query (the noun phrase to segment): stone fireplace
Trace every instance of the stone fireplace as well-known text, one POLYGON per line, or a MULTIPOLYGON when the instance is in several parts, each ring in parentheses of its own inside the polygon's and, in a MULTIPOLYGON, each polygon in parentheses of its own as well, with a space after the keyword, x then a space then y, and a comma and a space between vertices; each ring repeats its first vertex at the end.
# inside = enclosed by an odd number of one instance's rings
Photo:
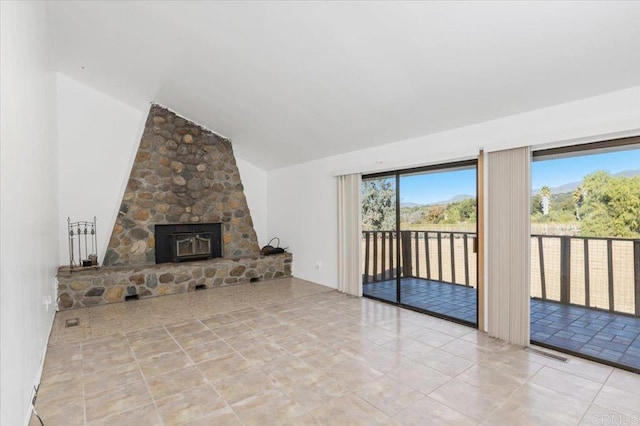
POLYGON ((65 271, 62 267, 58 272, 60 309, 123 301, 132 297, 146 297, 291 275, 291 254, 260 257, 257 239, 230 141, 181 117, 159 105, 152 105, 113 228, 101 269, 65 271))
POLYGON ((105 266, 126 266, 154 264, 156 259, 154 229, 155 225, 180 224, 220 223, 222 228, 222 257, 232 259, 259 255, 259 247, 230 141, 180 117, 162 106, 152 105, 122 201, 103 264, 105 266))

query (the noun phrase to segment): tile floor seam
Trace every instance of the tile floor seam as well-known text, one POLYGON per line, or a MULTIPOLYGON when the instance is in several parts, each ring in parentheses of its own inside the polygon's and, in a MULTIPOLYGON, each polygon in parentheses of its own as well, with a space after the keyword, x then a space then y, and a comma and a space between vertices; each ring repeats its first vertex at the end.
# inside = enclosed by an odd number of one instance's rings
MULTIPOLYGON (((548 368, 553 370, 557 372, 567 374, 576 378, 589 381, 596 384, 600 386, 598 391, 594 395, 589 402, 590 404, 593 403, 604 386, 608 377, 612 374, 614 370, 609 373, 607 377, 602 383, 598 383, 598 382, 573 373, 555 368, 549 365, 545 365, 528 380, 530 380, 541 372, 544 368, 548 368)), ((534 383, 538 385, 557 392, 562 393, 566 395, 573 396, 563 392, 561 392, 551 388, 543 384, 534 383)), ((588 401, 587 399, 583 399, 583 401, 588 401)), ((573 397, 577 400, 578 398, 573 397)))
POLYGON ((401 409, 396 413, 393 416, 389 415, 390 419, 394 419, 404 411, 428 397, 428 395, 423 393, 421 393, 422 395, 420 398, 409 405, 408 406, 401 409))
POLYGON ((391 416, 386 413, 380 408, 371 403, 365 399, 361 397, 356 393, 352 391, 349 391, 352 395, 371 407, 382 414, 384 416, 389 419, 392 419, 392 416, 391 416))
MULTIPOLYGON (((441 404, 446 406, 450 409, 462 415, 470 418, 477 422, 477 424, 480 424, 485 421, 488 416, 484 419, 480 421, 476 420, 476 418, 469 414, 466 414, 462 412, 458 409, 448 404, 444 401, 439 400, 430 396, 430 395, 438 389, 434 389, 434 390, 430 392, 425 396, 441 404)), ((438 388, 444 385, 444 384, 438 387, 438 388)))
MULTIPOLYGON (((589 408, 594 404, 591 402, 589 402, 584 412, 580 417, 577 422, 576 425, 579 425, 582 420, 586 414, 589 410, 589 408)), ((579 401, 584 402, 588 402, 585 400, 580 400, 569 395, 565 394, 565 395, 579 401)), ((533 385, 540 386, 542 386, 534 383, 531 383, 533 385)))
MULTIPOLYGON (((167 330, 166 325, 163 325, 163 327, 170 337, 178 347, 179 347, 181 352, 191 361, 194 366, 196 363, 189 355, 183 347, 179 343, 175 338, 175 337, 172 333, 167 330)), ((186 367, 183 367, 168 371, 160 374, 165 374, 171 372, 171 371, 175 371, 186 367)), ((206 327, 202 322, 201 324, 206 327)), ((200 322, 199 319, 198 322, 200 322)))
POLYGON ((587 409, 583 414, 580 419, 578 423, 578 424, 581 423, 591 407, 595 404, 595 401, 611 376, 615 371, 615 369, 612 369, 607 376, 607 377, 600 385, 600 389, 595 394, 587 409))
MULTIPOLYGON (((94 419, 90 422, 86 422, 85 425, 88 426, 92 423, 96 423, 95 422, 108 420, 109 418, 113 418, 121 415, 128 412, 134 411, 147 406, 151 404, 152 403, 145 403, 147 404, 142 404, 138 405, 128 408, 125 410, 110 414, 107 415, 99 418, 94 419)), ((164 425, 164 420, 163 423, 164 425)))
MULTIPOLYGON (((225 341, 225 345, 226 344, 238 355, 244 360, 249 363, 250 361, 245 357, 237 350, 235 348, 225 341)), ((219 358, 215 358, 211 360, 206 360, 209 361, 211 361, 219 358)), ((203 362, 207 362, 205 361, 203 361, 203 362)), ((224 342, 224 339, 223 340, 224 342)))
MULTIPOLYGON (((180 426, 188 426, 190 422, 206 419, 207 417, 211 416, 212 413, 207 413, 198 417, 190 419, 186 422, 182 422, 181 421, 180 426)), ((237 414, 226 400, 221 396, 220 395, 221 400, 225 403, 225 408, 229 408, 236 418, 241 423, 239 424, 245 425, 245 423, 241 421, 237 414)))
POLYGON ((463 374, 469 370, 476 366, 478 366, 478 363, 474 361, 469 360, 465 358, 462 359, 464 359, 473 362, 473 364, 466 368, 462 371, 453 377, 454 378, 456 378, 463 374))
POLYGON ((593 401, 592 403, 590 403, 585 411, 576 424, 579 425, 585 420, 585 417, 589 411, 594 405, 593 401))
POLYGON ((521 384, 506 397, 503 402, 496 407, 483 421, 483 422, 488 420, 489 419, 504 406, 508 403, 510 399, 513 395, 527 384, 528 384, 531 379, 531 377, 521 384))
MULTIPOLYGON (((449 349, 445 348, 448 344, 439 347, 435 347, 434 349, 438 349, 448 353, 455 356, 458 356, 465 359, 473 362, 477 364, 479 364, 479 360, 475 359, 472 359, 464 355, 453 352, 449 349)), ((472 343, 470 342, 464 341, 464 342, 468 343, 472 343)), ((450 342, 448 343, 452 343, 454 342, 450 342)))
MULTIPOLYGON (((241 422, 240 423, 244 425, 244 424, 239 418, 237 414, 226 400, 215 387, 211 381, 201 370, 197 368, 197 364, 193 365, 197 370, 203 376, 204 380, 221 399, 225 404, 225 406, 229 408, 237 419, 241 422)), ((211 413, 206 414, 208 415, 201 417, 203 418, 211 414, 211 413)), ((206 362, 208 361, 204 361, 202 362, 206 362)))
MULTIPOLYGON (((510 397, 518 390, 528 383, 529 378, 527 381, 518 385, 515 390, 512 391, 505 397, 503 402, 494 409, 480 421, 479 420, 479 424, 481 424, 488 420, 494 414, 503 406, 508 402, 510 397)), ((430 392, 427 396, 429 396, 438 389, 443 386, 449 383, 456 378, 457 378, 464 373, 461 373, 453 378, 445 383, 444 383, 437 388, 430 392)), ((454 407, 451 406, 442 401, 437 401, 460 413, 469 417, 472 417, 469 415, 461 412, 454 407)), ((475 388, 479 388, 477 386, 471 383, 463 382, 475 388)), ((474 366, 470 366, 467 370, 468 370, 479 364, 475 363, 474 366)))
MULTIPOLYGON (((188 367, 198 365, 192 361, 190 357, 189 360, 192 364, 193 365, 189 365, 181 367, 173 368, 174 369, 164 371, 160 373, 154 374, 149 376, 149 379, 152 378, 162 375, 174 372, 188 367)), ((180 352, 182 351, 171 351, 173 352, 166 352, 171 354, 180 352)), ((151 358, 153 357, 149 357, 147 358, 151 358)), ((205 361, 209 361, 211 360, 207 360, 205 361)))
POLYGON ((129 342, 130 349, 133 354, 134 359, 139 372, 146 387, 150 398, 155 410, 161 418, 163 425, 165 424, 164 418, 162 416, 158 406, 149 386, 147 378, 142 370, 138 359, 129 342))

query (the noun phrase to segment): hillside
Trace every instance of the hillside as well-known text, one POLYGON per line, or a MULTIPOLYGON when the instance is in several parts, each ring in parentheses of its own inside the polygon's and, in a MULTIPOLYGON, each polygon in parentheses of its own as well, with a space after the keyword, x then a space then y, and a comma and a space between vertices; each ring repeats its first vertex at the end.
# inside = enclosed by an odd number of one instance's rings
MULTIPOLYGON (((579 186, 583 183, 583 180, 580 181, 567 183, 555 187, 551 187, 551 193, 554 194, 571 193, 579 186)), ((640 169, 632 169, 630 170, 626 170, 612 175, 610 176, 617 177, 627 177, 640 176, 640 169)), ((537 188, 532 190, 532 196, 539 195, 541 188, 537 188)))

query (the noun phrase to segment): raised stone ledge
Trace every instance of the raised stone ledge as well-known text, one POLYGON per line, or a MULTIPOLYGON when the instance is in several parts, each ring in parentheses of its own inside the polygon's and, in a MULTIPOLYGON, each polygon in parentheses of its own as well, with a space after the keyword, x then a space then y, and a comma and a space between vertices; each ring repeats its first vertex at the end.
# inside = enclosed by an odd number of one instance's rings
POLYGON ((143 298, 163 295, 184 293, 201 287, 210 288, 291 276, 292 253, 286 253, 278 255, 233 259, 215 259, 184 263, 169 263, 131 267, 114 267, 90 268, 70 271, 67 267, 61 267, 58 272, 58 309, 62 310, 113 303, 123 302, 127 296, 136 296, 143 298))

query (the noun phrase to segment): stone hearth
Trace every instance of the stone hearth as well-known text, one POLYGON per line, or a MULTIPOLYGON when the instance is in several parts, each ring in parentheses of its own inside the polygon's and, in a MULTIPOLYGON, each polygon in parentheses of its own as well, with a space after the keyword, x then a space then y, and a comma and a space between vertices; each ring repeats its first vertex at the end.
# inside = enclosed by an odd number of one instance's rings
POLYGON ((133 267, 87 268, 70 272, 68 267, 60 268, 58 275, 58 305, 60 310, 121 302, 125 301, 127 296, 137 296, 141 298, 183 293, 195 290, 197 285, 206 288, 219 287, 291 276, 292 254, 286 253, 280 255, 252 257, 235 260, 217 259, 184 263, 167 263, 156 265, 133 267))

